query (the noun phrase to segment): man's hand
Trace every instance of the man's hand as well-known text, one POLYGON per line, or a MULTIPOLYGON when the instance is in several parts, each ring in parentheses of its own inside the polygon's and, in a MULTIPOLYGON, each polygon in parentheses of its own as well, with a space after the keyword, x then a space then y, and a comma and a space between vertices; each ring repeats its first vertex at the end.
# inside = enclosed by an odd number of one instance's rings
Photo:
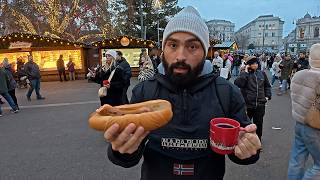
POLYGON ((261 143, 256 133, 255 132, 257 128, 255 124, 252 124, 245 127, 245 132, 240 132, 240 136, 238 141, 238 145, 235 148, 235 156, 236 156, 240 159, 245 159, 251 157, 251 156, 256 154, 259 149, 261 149, 261 143))
POLYGON ((138 148, 142 141, 148 134, 149 132, 144 130, 144 128, 140 126, 141 127, 136 127, 136 125, 132 123, 131 123, 121 132, 119 132, 119 125, 117 124, 112 125, 110 128, 108 128, 104 135, 105 139, 109 142, 110 142, 114 151, 118 151, 122 154, 126 153, 131 154, 135 152, 138 148))
POLYGON ((249 71, 249 67, 251 66, 247 65, 245 67, 245 72, 248 73, 249 71))

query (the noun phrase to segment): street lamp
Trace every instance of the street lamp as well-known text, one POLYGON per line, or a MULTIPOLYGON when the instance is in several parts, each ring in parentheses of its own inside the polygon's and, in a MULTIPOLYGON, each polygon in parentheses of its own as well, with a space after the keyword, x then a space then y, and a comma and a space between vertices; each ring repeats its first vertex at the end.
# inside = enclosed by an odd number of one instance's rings
POLYGON ((153 4, 154 2, 154 9, 156 10, 157 14, 157 33, 158 43, 157 41, 159 47, 160 43, 160 39, 159 26, 159 13, 161 12, 159 12, 161 8, 161 4, 160 0, 154 0, 153 4))

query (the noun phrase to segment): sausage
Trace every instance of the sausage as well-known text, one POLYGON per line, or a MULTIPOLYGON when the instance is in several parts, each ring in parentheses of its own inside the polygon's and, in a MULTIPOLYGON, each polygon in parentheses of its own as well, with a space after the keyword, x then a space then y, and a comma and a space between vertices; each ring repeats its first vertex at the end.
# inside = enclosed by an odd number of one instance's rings
POLYGON ((120 131, 122 131, 128 124, 133 123, 137 126, 142 126, 147 131, 155 130, 165 125, 171 120, 173 115, 171 103, 165 100, 149 100, 151 101, 140 102, 142 103, 129 104, 117 106, 112 106, 105 104, 100 112, 94 112, 90 115, 89 122, 90 127, 99 131, 105 131, 111 126, 116 123, 120 125, 120 131))

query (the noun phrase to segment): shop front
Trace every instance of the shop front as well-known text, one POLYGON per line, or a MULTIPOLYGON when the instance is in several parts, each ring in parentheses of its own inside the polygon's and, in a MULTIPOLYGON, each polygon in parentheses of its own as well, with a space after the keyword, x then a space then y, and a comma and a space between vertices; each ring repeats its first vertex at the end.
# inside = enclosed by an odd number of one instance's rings
POLYGON ((156 43, 153 41, 140 39, 128 36, 119 36, 115 38, 106 39, 101 41, 95 42, 91 45, 94 47, 99 48, 99 58, 101 63, 102 59, 106 58, 106 52, 111 49, 114 50, 118 50, 122 52, 123 53, 123 57, 127 60, 131 67, 133 76, 137 76, 139 72, 139 62, 141 51, 142 49, 146 49, 147 51, 151 48, 155 47, 156 43))
POLYGON ((65 65, 66 66, 70 59, 75 63, 76 75, 76 79, 84 79, 85 75, 86 63, 84 57, 84 45, 79 43, 71 42, 67 40, 46 37, 35 35, 19 33, 12 34, 0 37, 0 60, 1 62, 4 58, 8 58, 10 63, 15 67, 16 63, 18 59, 26 64, 28 57, 28 55, 32 55, 35 63, 39 66, 41 73, 42 77, 42 81, 50 81, 59 80, 56 64, 56 62, 61 54, 62 54, 65 65))

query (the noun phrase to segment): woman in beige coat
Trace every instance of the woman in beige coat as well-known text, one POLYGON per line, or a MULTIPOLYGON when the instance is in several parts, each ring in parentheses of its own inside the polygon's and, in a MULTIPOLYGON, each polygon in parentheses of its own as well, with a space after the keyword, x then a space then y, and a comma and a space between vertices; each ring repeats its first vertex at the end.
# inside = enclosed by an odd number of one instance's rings
POLYGON ((292 147, 291 155, 289 163, 288 174, 288 180, 303 180, 307 179, 313 180, 320 179, 320 129, 316 129, 309 126, 305 123, 305 119, 312 104, 320 93, 320 44, 314 44, 310 50, 310 57, 309 62, 311 66, 311 70, 304 70, 297 72, 294 76, 292 80, 291 90, 292 108, 292 114, 293 118, 296 122, 295 131, 295 136, 294 143, 292 147), (313 158, 314 162, 313 166, 309 169, 305 171, 305 165, 309 155, 313 158))

